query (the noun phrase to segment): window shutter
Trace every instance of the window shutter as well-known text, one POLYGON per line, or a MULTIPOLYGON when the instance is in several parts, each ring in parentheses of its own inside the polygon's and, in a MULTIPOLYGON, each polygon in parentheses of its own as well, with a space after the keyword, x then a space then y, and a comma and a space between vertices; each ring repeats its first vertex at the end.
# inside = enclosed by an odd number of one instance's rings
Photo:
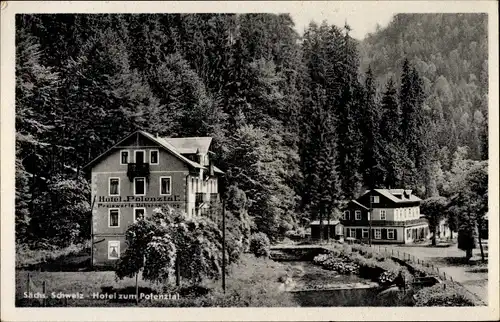
POLYGON ((363 229, 360 228, 356 229, 356 237, 359 239, 363 238, 362 237, 362 230, 363 229))
POLYGON ((397 240, 398 236, 397 238, 397 229, 394 229, 394 240, 397 240))
POLYGON ((387 239, 387 229, 383 229, 385 228, 381 229, 381 239, 387 239))

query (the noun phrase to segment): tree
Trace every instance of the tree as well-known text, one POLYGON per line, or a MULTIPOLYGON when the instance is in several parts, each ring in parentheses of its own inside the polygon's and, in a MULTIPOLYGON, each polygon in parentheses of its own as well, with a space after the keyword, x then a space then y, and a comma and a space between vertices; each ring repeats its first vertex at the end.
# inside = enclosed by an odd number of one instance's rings
POLYGON ((249 125, 237 129, 231 140, 230 152, 227 156, 228 169, 226 175, 228 182, 237 184, 239 189, 244 192, 248 203, 248 213, 253 219, 256 229, 267 234, 273 242, 281 235, 280 230, 289 230, 280 228, 290 224, 283 220, 287 211, 293 210, 295 206, 294 192, 287 184, 287 173, 282 170, 288 167, 287 160, 294 157, 286 155, 294 152, 284 147, 280 135, 276 133, 267 133, 262 129, 249 125))
POLYGON ((382 164, 381 168, 383 174, 385 187, 390 188, 401 187, 410 188, 415 186, 415 182, 416 172, 415 165, 409 157, 407 153, 406 147, 403 143, 403 135, 401 131, 401 114, 397 96, 397 91, 394 82, 391 77, 386 86, 386 90, 383 95, 382 100, 382 113, 380 127, 382 164))
POLYGON ((337 125, 339 164, 338 169, 341 177, 342 191, 346 198, 355 198, 361 193, 362 181, 361 167, 363 146, 361 130, 356 121, 362 118, 361 110, 363 91, 358 79, 358 72, 359 60, 357 48, 355 41, 349 35, 350 27, 346 24, 344 28, 345 32, 340 43, 341 84, 340 95, 335 102, 337 117, 337 125))
POLYGON ((118 278, 131 277, 137 274, 142 270, 144 279, 154 282, 167 283, 175 271, 176 283, 179 287, 181 277, 189 279, 192 284, 199 284, 203 277, 214 278, 220 276, 222 257, 228 254, 222 254, 222 234, 215 223, 207 218, 201 217, 187 217, 184 213, 176 211, 172 208, 162 209, 157 208, 151 218, 145 218, 134 223, 127 229, 126 236, 128 246, 124 254, 117 264, 116 274, 118 278))
POLYGON ((377 97, 377 93, 371 68, 370 66, 366 74, 365 85, 365 94, 363 104, 364 109, 363 114, 363 160, 362 168, 365 169, 363 173, 363 182, 368 188, 373 189, 383 186, 384 180, 382 167, 382 159, 380 143, 382 138, 379 133, 380 119, 380 107, 377 97))
POLYGON ((250 251, 257 257, 269 257, 270 251, 269 246, 270 248, 270 242, 267 236, 263 233, 256 233, 251 236, 250 241, 250 251))
POLYGON ((421 206, 421 212, 425 215, 429 222, 429 227, 432 234, 433 234, 432 239, 432 245, 436 247, 436 236, 439 232, 438 231, 438 227, 440 222, 446 215, 448 204, 448 200, 444 197, 433 197, 425 200, 424 201, 421 206))
POLYGON ((472 167, 467 173, 459 186, 459 190, 452 198, 452 203, 453 211, 458 214, 459 232, 459 248, 465 251, 467 260, 472 256, 472 249, 475 248, 475 237, 479 237, 479 243, 481 250, 482 259, 484 262, 484 255, 480 237, 478 233, 479 229, 483 228, 484 218, 488 211, 488 161, 483 161, 472 167))

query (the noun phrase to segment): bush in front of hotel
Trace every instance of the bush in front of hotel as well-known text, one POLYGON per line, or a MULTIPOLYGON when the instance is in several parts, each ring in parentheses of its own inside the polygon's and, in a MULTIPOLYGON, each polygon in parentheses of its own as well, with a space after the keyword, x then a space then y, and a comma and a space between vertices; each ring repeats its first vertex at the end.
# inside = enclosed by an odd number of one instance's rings
POLYGON ((261 232, 252 235, 250 239, 250 252, 251 252, 257 257, 269 257, 270 253, 270 241, 266 234, 261 232))

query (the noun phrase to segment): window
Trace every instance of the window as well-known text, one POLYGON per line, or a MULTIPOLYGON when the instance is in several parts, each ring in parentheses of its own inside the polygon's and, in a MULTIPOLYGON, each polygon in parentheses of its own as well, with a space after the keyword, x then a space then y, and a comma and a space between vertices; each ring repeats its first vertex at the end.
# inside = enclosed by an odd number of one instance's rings
POLYGON ((109 178, 109 195, 111 196, 115 196, 120 195, 120 179, 118 178, 109 178))
POLYGON ((379 229, 375 229, 375 233, 374 235, 375 239, 381 239, 381 230, 379 229))
POLYGON ((119 259, 120 255, 120 242, 118 241, 108 241, 108 259, 119 259))
POLYGON ((363 229, 362 232, 362 238, 368 238, 369 236, 369 230, 367 229, 363 229))
POLYGON ((120 163, 121 165, 125 165, 128 164, 129 156, 129 151, 125 150, 123 150, 122 152, 121 150, 120 157, 120 163))
POLYGON ((146 189, 146 185, 145 178, 141 177, 138 177, 134 178, 134 195, 138 196, 141 195, 145 195, 146 189))
POLYGON ((356 230, 354 229, 350 229, 350 237, 355 238, 356 238, 356 230))
POLYGON ((379 203, 379 196, 370 196, 370 201, 373 203, 379 203))
POLYGON ((394 239, 394 229, 388 229, 387 232, 387 238, 390 239, 394 239))
POLYGON ((146 209, 144 208, 134 208, 134 223, 138 221, 139 220, 144 219, 146 215, 146 209))
POLYGON ((380 210, 380 220, 386 220, 386 210, 380 210))
POLYGON ((159 157, 158 159, 159 154, 158 150, 150 150, 150 164, 157 165, 159 164, 159 157))
POLYGON ((141 164, 145 162, 145 151, 143 150, 136 150, 135 153, 135 163, 137 163, 141 164))
POLYGON ((349 212, 347 209, 345 212, 344 210, 343 218, 344 220, 348 220, 349 218, 349 212))
POLYGON ((409 229, 407 229, 407 239, 411 239, 411 230, 409 229))
POLYGON ((120 223, 119 221, 120 219, 119 213, 120 215, 119 209, 109 209, 108 216, 108 226, 114 228, 119 227, 120 223))
POLYGON ((361 211, 357 210, 355 212, 355 219, 357 220, 361 220, 361 211))
POLYGON ((170 195, 171 193, 171 177, 160 177, 160 195, 170 195))

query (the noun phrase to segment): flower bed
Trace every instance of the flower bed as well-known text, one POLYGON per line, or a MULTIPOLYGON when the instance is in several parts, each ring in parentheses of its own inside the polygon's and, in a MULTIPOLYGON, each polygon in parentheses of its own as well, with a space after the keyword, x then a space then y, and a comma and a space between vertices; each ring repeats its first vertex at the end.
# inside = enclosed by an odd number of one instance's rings
POLYGON ((328 254, 323 254, 316 256, 313 260, 314 263, 321 266, 326 269, 335 271, 341 274, 356 274, 361 277, 370 279, 376 281, 385 286, 396 283, 399 273, 403 268, 386 256, 375 256, 370 252, 364 252, 357 249, 349 248, 349 246, 334 247, 328 254))

